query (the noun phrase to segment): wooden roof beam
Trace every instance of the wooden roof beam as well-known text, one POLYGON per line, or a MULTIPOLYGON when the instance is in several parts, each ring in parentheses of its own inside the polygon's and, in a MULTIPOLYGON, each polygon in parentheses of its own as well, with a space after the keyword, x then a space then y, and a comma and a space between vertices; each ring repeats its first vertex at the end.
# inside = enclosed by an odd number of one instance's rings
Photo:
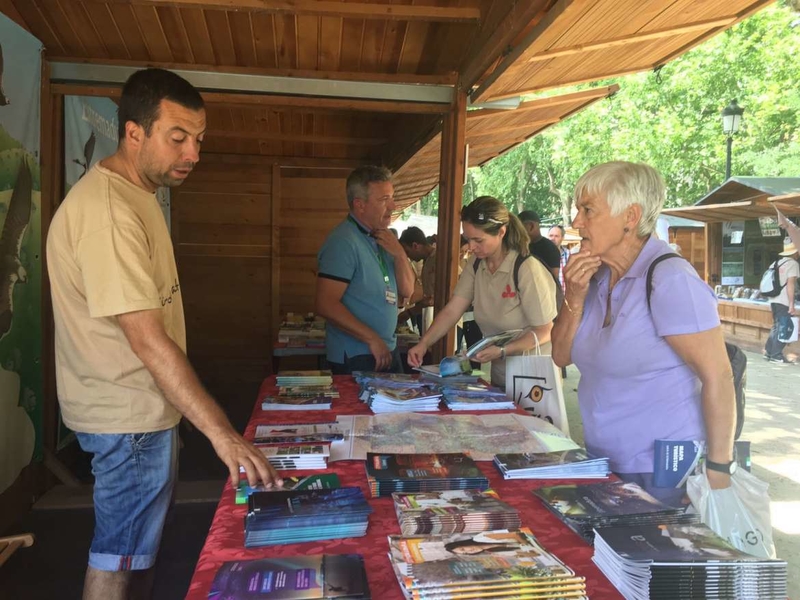
MULTIPOLYGON (((468 122, 474 119, 481 119, 496 116, 520 114, 521 110, 523 112, 556 106, 568 103, 587 101, 611 95, 615 93, 619 90, 619 84, 613 84, 609 86, 603 86, 577 92, 535 99, 522 104, 516 109, 512 111, 500 110, 488 110, 470 111, 467 115, 468 122)), ((555 87, 561 87, 560 83, 559 85, 555 87)), ((639 69, 636 72, 643 70, 639 69)))
MULTIPOLYGON (((484 98, 488 89, 502 75, 529 49, 531 45, 559 19, 573 13, 577 14, 582 8, 585 3, 580 0, 559 0, 537 24, 534 28, 530 30, 520 42, 504 56, 500 63, 481 83, 475 91, 471 93, 470 99, 473 103, 484 98)), ((519 30, 518 34, 522 32, 524 28, 519 30)), ((526 21, 525 26, 531 21, 526 21)), ((466 81, 465 77, 461 79, 466 81)))
POLYGON ((482 31, 477 42, 462 64, 459 70, 461 74, 459 85, 460 89, 469 90, 475 85, 491 66, 507 52, 513 42, 541 12, 546 4, 533 0, 523 0, 513 3, 509 11, 500 23, 491 31, 482 31))
MULTIPOLYGON (((289 69, 254 67, 227 66, 151 61, 141 61, 114 59, 87 59, 83 57, 48 57, 49 61, 57 63, 68 63, 130 67, 141 69, 151 67, 176 70, 228 73, 242 75, 348 81, 382 83, 437 85, 454 85, 457 81, 458 75, 454 72, 435 75, 421 75, 410 73, 382 73, 331 71, 320 71, 305 69, 289 69)), ((0 0, 0 9, 2 9, 2 2, 11 0, 0 0)))
POLYGON ((322 144, 373 146, 381 145, 388 142, 388 138, 380 138, 332 136, 326 136, 322 134, 292 134, 263 131, 210 130, 206 130, 206 138, 243 139, 270 142, 292 142, 322 144))
MULTIPOLYGON (((224 104, 229 107, 243 107, 247 108, 268 106, 287 108, 325 109, 387 113, 412 114, 440 114, 444 108, 441 104, 368 100, 309 97, 297 97, 257 94, 201 92, 204 102, 214 104, 224 104)), ((56 93, 66 95, 80 95, 105 97, 116 99, 120 97, 121 87, 114 85, 89 85, 62 83, 53 83, 50 88, 56 93)))
POLYGON ((339 2, 327 0, 87 0, 94 2, 110 3, 143 6, 186 8, 243 12, 263 12, 283 14, 324 16, 341 18, 462 23, 478 23, 481 17, 480 9, 469 7, 386 4, 372 2, 366 3, 339 2))
POLYGON ((641 33, 637 33, 601 41, 539 52, 532 55, 526 62, 535 62, 587 52, 605 49, 681 35, 698 31, 704 31, 729 26, 737 20, 734 16, 720 19, 709 20, 681 26, 641 33))

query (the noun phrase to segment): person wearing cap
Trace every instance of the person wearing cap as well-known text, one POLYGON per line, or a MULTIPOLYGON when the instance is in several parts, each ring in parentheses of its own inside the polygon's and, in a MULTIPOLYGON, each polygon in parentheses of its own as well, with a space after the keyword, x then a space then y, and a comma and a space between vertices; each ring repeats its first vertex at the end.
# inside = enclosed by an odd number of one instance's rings
POLYGON ((782 354, 786 343, 779 341, 779 324, 785 317, 795 315, 794 299, 797 279, 800 274, 800 266, 797 261, 798 251, 794 243, 788 238, 784 242, 784 250, 778 255, 784 259, 778 259, 778 267, 781 290, 778 296, 769 298, 773 319, 773 325, 765 346, 765 359, 775 363, 792 363, 782 354))
POLYGON ((531 255, 540 259, 557 279, 561 268, 561 259, 559 251, 555 244, 549 239, 543 236, 540 229, 540 218, 537 212, 532 210, 527 210, 519 213, 519 219, 523 224, 530 238, 529 249, 531 255))

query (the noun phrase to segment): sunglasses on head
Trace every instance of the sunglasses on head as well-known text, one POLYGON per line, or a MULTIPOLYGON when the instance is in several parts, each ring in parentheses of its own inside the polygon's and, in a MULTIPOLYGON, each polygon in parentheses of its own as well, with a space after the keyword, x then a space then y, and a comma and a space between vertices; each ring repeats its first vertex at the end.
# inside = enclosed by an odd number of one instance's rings
POLYGON ((461 215, 462 220, 474 221, 476 223, 482 225, 488 224, 505 225, 505 223, 496 219, 489 217, 483 211, 475 210, 469 205, 462 208, 461 215))

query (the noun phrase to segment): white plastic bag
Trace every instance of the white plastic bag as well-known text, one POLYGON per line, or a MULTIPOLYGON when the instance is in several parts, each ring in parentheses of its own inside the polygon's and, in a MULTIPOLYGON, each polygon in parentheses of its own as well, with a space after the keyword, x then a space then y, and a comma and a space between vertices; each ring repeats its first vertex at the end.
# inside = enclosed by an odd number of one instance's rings
POLYGON ((550 355, 542 355, 537 338, 536 355, 526 353, 520 356, 513 356, 506 359, 505 371, 506 377, 506 393, 509 398, 531 415, 544 419, 569 436, 569 427, 564 398, 560 371, 555 366, 550 355))
POLYGON ((687 483, 687 492, 695 509, 699 512, 702 522, 739 550, 763 558, 775 558, 775 547, 773 542, 768 491, 769 485, 743 469, 737 469, 731 477, 731 487, 723 489, 711 489, 703 466, 702 473, 690 477, 687 483))

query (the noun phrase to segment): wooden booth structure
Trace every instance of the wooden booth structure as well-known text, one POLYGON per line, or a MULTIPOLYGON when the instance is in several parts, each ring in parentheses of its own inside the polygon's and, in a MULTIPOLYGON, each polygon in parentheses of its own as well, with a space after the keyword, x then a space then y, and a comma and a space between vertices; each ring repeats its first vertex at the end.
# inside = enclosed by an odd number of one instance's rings
MULTIPOLYGON (((370 163, 384 164, 397 172, 397 210, 412 204, 436 186, 440 185, 439 260, 436 301, 444 302, 455 284, 464 168, 483 163, 618 89, 613 85, 525 101, 522 96, 656 68, 768 5, 774 0, 65 0, 0 0, 0 11, 41 40, 45 48, 42 78, 42 236, 63 195, 64 98, 68 95, 117 97, 123 81, 137 68, 158 66, 175 70, 200 89, 207 103, 208 128, 200 163, 184 185, 172 193, 172 233, 184 295, 190 358, 208 385, 215 380, 260 382, 270 366, 270 350, 281 312, 312 309, 316 252, 327 233, 345 215, 344 180, 353 167, 370 163)), ((42 310, 46 399, 44 445, 53 449, 57 421, 49 292, 45 275, 42 310)), ((42 473, 12 490, 17 500, 28 499, 44 486, 42 473)), ((439 354, 454 346, 453 334, 438 347, 439 354)))
MULTIPOLYGON (((705 279, 711 287, 721 286, 720 291, 730 298, 719 299, 719 312, 725 334, 729 339, 753 351, 762 351, 773 322, 769 304, 763 300, 751 300, 752 289, 757 289, 763 273, 783 249, 783 234, 775 225, 760 224, 760 217, 775 218, 774 204, 788 217, 800 217, 800 178, 782 177, 767 178, 755 177, 733 177, 692 206, 665 210, 665 215, 705 222, 705 279)), ((800 355, 800 343, 789 344, 788 351, 800 355)))

